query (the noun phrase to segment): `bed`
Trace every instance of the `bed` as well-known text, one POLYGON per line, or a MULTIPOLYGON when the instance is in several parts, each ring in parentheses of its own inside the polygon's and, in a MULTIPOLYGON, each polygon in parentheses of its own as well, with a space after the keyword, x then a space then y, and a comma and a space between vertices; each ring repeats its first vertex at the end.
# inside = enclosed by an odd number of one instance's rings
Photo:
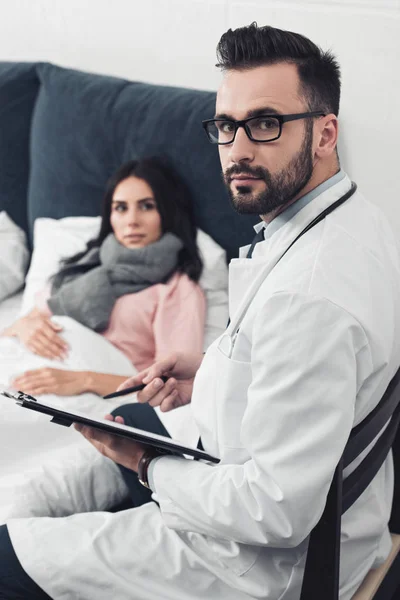
MULTIPOLYGON (((106 180, 117 167, 128 159, 149 155, 166 155, 185 180, 193 195, 197 225, 214 247, 214 254, 207 246, 209 287, 206 293, 209 310, 206 345, 217 336, 227 319, 226 260, 238 254, 236 249, 252 240, 254 218, 239 216, 231 209, 222 184, 217 150, 208 144, 200 123, 214 113, 215 93, 159 86, 76 71, 45 63, 0 63, 0 206, 25 233, 30 256, 30 266, 24 290, 0 302, 0 328, 6 327, 16 316, 28 310, 34 294, 61 256, 73 252, 77 228, 85 237, 98 218, 99 203, 106 180), (217 288, 220 278, 225 276, 225 289, 217 288)), ((34 415, 3 398, 0 424, 0 523, 11 517, 37 515, 59 516, 81 511, 109 509, 124 497, 126 489, 114 464, 101 456, 74 430, 54 425, 44 415, 34 415)), ((65 366, 70 368, 100 370, 128 376, 135 371, 126 357, 104 339, 64 316, 65 338, 76 347, 65 366)), ((0 384, 7 385, 12 373, 52 363, 26 352, 15 340, 0 337, 0 384)), ((197 442, 197 433, 188 406, 162 416, 170 433, 187 444, 197 442)), ((51 398, 55 402, 101 417, 124 400, 106 403, 93 393, 73 398, 51 398)))
POLYGON ((19 292, 7 298, 0 303, 0 331, 2 330, 15 320, 21 309, 22 300, 23 292, 19 292))

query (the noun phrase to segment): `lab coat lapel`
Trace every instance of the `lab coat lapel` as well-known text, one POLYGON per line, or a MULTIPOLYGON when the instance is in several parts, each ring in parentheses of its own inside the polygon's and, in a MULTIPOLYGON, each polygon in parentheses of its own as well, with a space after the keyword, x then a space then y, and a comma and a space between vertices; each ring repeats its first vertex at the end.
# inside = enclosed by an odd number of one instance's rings
POLYGON ((256 244, 265 246, 265 256, 250 259, 244 258, 232 259, 232 260, 229 266, 229 314, 231 319, 237 312, 238 308, 246 293, 251 287, 253 282, 254 282, 265 265, 267 253, 266 249, 269 244, 267 240, 258 244, 256 244))
POLYGON ((229 312, 231 321, 237 320, 238 314, 242 312, 256 293, 260 285, 272 270, 288 247, 311 221, 348 191, 351 186, 351 181, 347 175, 342 180, 315 198, 279 229, 268 239, 255 245, 252 259, 240 258, 232 260, 229 266, 229 312))

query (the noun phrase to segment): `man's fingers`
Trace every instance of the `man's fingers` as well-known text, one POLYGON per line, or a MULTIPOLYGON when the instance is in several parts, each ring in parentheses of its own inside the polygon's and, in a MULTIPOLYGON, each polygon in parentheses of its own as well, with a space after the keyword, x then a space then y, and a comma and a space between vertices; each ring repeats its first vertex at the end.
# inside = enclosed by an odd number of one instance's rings
POLYGON ((149 403, 151 407, 160 406, 165 399, 176 389, 177 383, 176 379, 170 377, 164 385, 163 380, 157 378, 148 385, 143 390, 139 392, 137 398, 140 403, 149 403))
POLYGON ((95 441, 101 444, 106 446, 110 445, 111 440, 112 436, 95 428, 86 425, 82 425, 75 422, 74 426, 85 438, 92 442, 95 441))
POLYGON ((74 428, 86 438, 88 439, 92 437, 92 433, 95 429, 79 423, 74 423, 74 428))
POLYGON ((117 391, 119 391, 135 386, 142 384, 143 379, 144 375, 143 373, 140 373, 136 375, 125 380, 123 383, 118 386, 117 391))
MULTIPOLYGON (((120 385, 117 389, 117 391, 121 391, 127 388, 139 385, 143 383, 147 386, 155 380, 161 380, 161 376, 166 376, 174 368, 177 359, 175 355, 173 355, 165 359, 160 360, 149 368, 144 370, 133 377, 129 378, 120 385)), ((145 393, 140 392, 140 401, 147 402, 152 396, 151 390, 147 389, 145 393)), ((162 386, 161 384, 157 389, 157 383, 152 391, 158 391, 162 386)))
MULTIPOLYGON (((80 433, 89 441, 95 445, 98 450, 104 454, 107 448, 111 450, 119 440, 113 435, 95 428, 85 425, 77 423, 74 423, 74 428, 80 433)), ((124 419, 118 415, 115 419, 116 422, 124 424, 124 419)), ((106 420, 113 421, 114 419, 112 415, 109 414, 104 417, 106 420)))
POLYGON ((177 407, 181 405, 181 403, 179 400, 179 395, 176 389, 171 394, 164 399, 160 406, 161 413, 162 412, 167 412, 177 408, 177 407))
POLYGON ((146 376, 142 378, 143 383, 147 384, 151 382, 154 378, 159 378, 169 372, 174 366, 174 361, 170 358, 166 358, 168 359, 158 361, 157 363, 149 368, 146 376))
POLYGON ((142 379, 143 384, 148 384, 152 381, 157 378, 159 378, 164 374, 164 370, 162 369, 157 365, 157 367, 151 367, 147 375, 142 379))
POLYGON ((158 377, 150 382, 143 390, 139 391, 137 395, 137 399, 139 403, 148 403, 152 406, 158 406, 162 401, 166 394, 165 389, 166 384, 158 377))
POLYGON ((104 454, 104 444, 103 444, 95 439, 92 435, 92 433, 94 429, 84 425, 78 423, 74 423, 73 425, 76 430, 80 433, 102 454, 104 454))
POLYGON ((108 414, 103 417, 107 420, 116 422, 122 424, 124 424, 124 420, 123 417, 119 416, 116 416, 114 419, 113 415, 109 414, 108 414))

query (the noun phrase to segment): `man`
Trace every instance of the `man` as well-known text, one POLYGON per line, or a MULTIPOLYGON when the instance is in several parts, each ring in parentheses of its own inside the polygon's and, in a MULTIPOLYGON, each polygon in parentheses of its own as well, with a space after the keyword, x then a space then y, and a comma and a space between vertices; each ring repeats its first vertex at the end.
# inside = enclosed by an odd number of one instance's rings
MULTIPOLYGON (((339 69, 335 59, 298 34, 253 25, 223 34, 218 47, 219 65, 225 74, 218 93, 215 119, 204 124, 209 140, 218 144, 224 176, 234 206, 239 212, 261 214, 261 232, 251 260, 241 257, 230 264, 230 325, 204 356, 170 356, 125 384, 147 383, 139 399, 167 410, 191 401, 205 451, 222 458, 217 466, 176 457, 155 457, 140 445, 81 427, 81 431, 102 453, 147 479, 158 502, 116 514, 77 515, 66 519, 35 519, 10 521, 8 529, 14 550, 27 574, 53 599, 201 599, 205 598, 293 600, 299 598, 309 534, 321 516, 332 477, 352 428, 375 407, 400 363, 400 268, 392 234, 380 211, 363 198, 340 167, 336 148, 340 90, 339 69), (345 202, 297 239, 306 226, 341 197, 345 202), (159 376, 167 374, 170 379, 164 384, 159 376)), ((370 568, 382 562, 391 550, 387 526, 393 482, 391 459, 387 460, 372 483, 343 518, 341 600, 349 600, 370 568)))

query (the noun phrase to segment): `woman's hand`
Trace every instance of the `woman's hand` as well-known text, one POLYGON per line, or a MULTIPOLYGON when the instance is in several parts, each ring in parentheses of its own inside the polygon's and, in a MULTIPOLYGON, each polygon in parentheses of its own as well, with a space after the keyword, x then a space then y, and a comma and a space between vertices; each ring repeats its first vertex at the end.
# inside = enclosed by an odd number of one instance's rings
POLYGON ((45 367, 39 369, 28 371, 16 377, 11 383, 12 387, 31 395, 50 394, 50 393, 62 396, 71 396, 80 394, 86 392, 86 385, 87 373, 84 371, 72 371, 45 367))
POLYGON ((143 383, 148 384, 142 391, 138 392, 137 398, 139 402, 143 403, 148 402, 152 407, 159 406, 161 411, 166 412, 183 405, 190 403, 192 394, 194 377, 203 359, 203 354, 198 353, 194 354, 173 353, 164 359, 156 362, 150 367, 124 382, 117 390, 120 390, 143 383), (163 375, 168 377, 168 381, 164 384, 161 378, 163 375))
MULTIPOLYGON (((139 460, 145 451, 144 446, 126 438, 108 433, 94 428, 75 423, 74 427, 79 432, 103 455, 117 463, 137 473, 139 460)), ((124 419, 118 415, 114 422, 124 423, 124 419)), ((108 414, 104 418, 113 422, 113 415, 108 414)))
POLYGON ((36 308, 27 315, 19 319, 3 332, 3 336, 16 337, 33 353, 50 359, 63 359, 67 356, 68 346, 66 342, 60 337, 59 333, 63 328, 41 313, 36 308))

